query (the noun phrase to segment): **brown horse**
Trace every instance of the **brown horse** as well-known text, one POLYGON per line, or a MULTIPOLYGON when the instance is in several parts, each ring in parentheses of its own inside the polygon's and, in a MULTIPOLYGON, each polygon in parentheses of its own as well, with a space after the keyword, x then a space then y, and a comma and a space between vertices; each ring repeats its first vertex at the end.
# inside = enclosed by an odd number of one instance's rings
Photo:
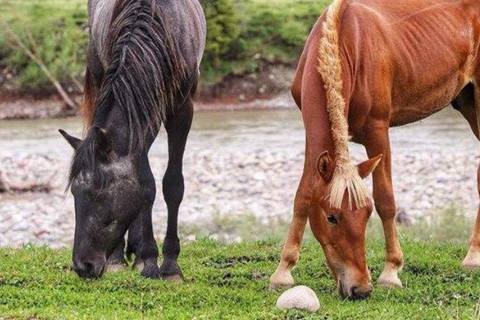
MULTIPOLYGON (((291 271, 298 261, 301 242, 308 219, 315 236, 322 245, 329 266, 338 281, 340 295, 351 298, 367 298, 372 290, 371 280, 365 257, 365 228, 374 206, 361 179, 373 171, 373 198, 376 209, 382 220, 386 242, 386 259, 384 269, 378 281, 381 286, 402 286, 398 273, 403 265, 403 255, 397 236, 395 221, 396 212, 391 174, 391 158, 389 140, 389 128, 420 120, 446 107, 450 102, 468 121, 475 135, 479 138, 477 110, 480 106, 480 0, 336 0, 314 26, 303 53, 292 88, 293 97, 301 110, 306 130, 306 155, 303 175, 296 195, 293 220, 281 256, 281 262, 271 278, 271 288, 294 285, 291 271), (349 136, 356 142, 365 146, 368 156, 372 158, 356 167, 352 164, 348 148, 349 136)), ((480 219, 477 219, 469 251, 462 265, 469 268, 480 267, 480 219)))

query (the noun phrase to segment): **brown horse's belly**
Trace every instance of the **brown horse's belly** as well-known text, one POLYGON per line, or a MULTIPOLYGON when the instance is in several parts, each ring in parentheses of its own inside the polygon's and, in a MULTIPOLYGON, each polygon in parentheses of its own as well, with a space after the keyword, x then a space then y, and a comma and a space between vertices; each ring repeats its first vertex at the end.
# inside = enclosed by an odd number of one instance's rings
POLYGON ((421 93, 409 95, 404 91, 402 100, 395 102, 394 103, 390 117, 390 125, 391 127, 403 125, 419 121, 447 107, 450 103, 458 94, 462 87, 458 83, 458 78, 449 81, 444 85, 434 89, 416 90, 421 93))
POLYGON ((422 120, 435 113, 445 108, 446 105, 440 107, 436 106, 437 107, 422 108, 420 107, 404 108, 393 114, 390 121, 390 127, 402 126, 411 123, 416 122, 422 120))

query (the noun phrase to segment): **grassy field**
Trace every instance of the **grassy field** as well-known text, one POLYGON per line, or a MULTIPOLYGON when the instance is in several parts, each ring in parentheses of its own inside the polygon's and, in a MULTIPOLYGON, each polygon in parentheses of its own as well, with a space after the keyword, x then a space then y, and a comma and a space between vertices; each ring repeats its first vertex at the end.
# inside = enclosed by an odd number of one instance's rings
MULTIPOLYGON (((142 279, 135 270, 106 275, 103 279, 95 281, 81 281, 70 269, 70 250, 55 251, 45 248, 26 247, 20 250, 0 249, 0 319, 390 319, 480 319, 479 308, 480 273, 462 270, 460 263, 466 252, 466 247, 454 244, 408 240, 404 237, 402 241, 407 263, 401 276, 405 288, 388 290, 376 288, 369 301, 342 301, 337 294, 333 281, 327 269, 320 246, 309 239, 303 249, 300 264, 294 272, 297 283, 307 285, 316 291, 322 306, 319 314, 311 315, 306 312, 277 310, 275 305, 279 292, 268 292, 268 277, 276 266, 280 247, 279 242, 273 240, 227 245, 206 239, 184 245, 180 262, 186 275, 186 281, 182 284, 142 279)), ((373 278, 377 279, 382 268, 383 254, 383 242, 378 239, 369 242, 367 255, 373 278)))

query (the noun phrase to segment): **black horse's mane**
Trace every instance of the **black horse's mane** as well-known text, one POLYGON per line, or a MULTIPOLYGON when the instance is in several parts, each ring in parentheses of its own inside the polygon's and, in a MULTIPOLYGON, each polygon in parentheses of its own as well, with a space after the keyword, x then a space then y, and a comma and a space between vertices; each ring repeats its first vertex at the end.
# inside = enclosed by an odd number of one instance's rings
POLYGON ((129 129, 129 148, 130 152, 144 148, 146 137, 150 134, 155 135, 160 125, 165 119, 168 112, 175 112, 174 108, 180 105, 188 92, 182 85, 188 77, 186 63, 172 34, 172 29, 168 24, 155 0, 117 0, 114 8, 106 45, 106 56, 110 58, 110 63, 105 73, 92 115, 93 123, 87 134, 85 139, 75 153, 70 171, 69 184, 85 169, 91 169, 94 173, 94 180, 98 182, 102 180, 101 174, 96 165, 98 153, 98 130, 95 126, 106 118, 112 108, 119 108, 127 120, 129 129))

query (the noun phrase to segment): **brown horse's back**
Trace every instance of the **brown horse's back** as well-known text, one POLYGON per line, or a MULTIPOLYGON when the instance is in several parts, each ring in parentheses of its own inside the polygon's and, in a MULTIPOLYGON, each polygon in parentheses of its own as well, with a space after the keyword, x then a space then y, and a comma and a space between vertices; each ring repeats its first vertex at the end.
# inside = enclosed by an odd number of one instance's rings
MULTIPOLYGON (((480 34, 480 26, 478 20, 480 13, 480 2, 476 0, 405 0, 401 1, 387 0, 346 0, 343 6, 339 28, 340 54, 342 61, 344 85, 352 84, 352 89, 346 93, 347 98, 351 95, 349 118, 362 119, 368 113, 373 112, 375 117, 388 115, 391 126, 406 124, 423 118, 445 107, 458 95, 462 88, 478 74, 478 49, 480 34)), ((322 17, 313 29, 301 59, 297 76, 293 87, 295 96, 304 79, 305 67, 312 68, 312 63, 318 54, 318 40, 321 36, 322 17)))
POLYGON ((351 2, 343 16, 341 34, 341 42, 345 49, 344 56, 349 57, 352 62, 355 87, 353 108, 356 105, 369 105, 373 108, 391 108, 390 125, 400 125, 421 119, 448 105, 468 82, 472 80, 477 64, 478 39, 480 31, 476 18, 480 9, 480 2, 451 0, 436 1, 430 0, 415 0, 395 1, 365 0, 351 2), (375 106, 376 100, 385 106, 375 106))

